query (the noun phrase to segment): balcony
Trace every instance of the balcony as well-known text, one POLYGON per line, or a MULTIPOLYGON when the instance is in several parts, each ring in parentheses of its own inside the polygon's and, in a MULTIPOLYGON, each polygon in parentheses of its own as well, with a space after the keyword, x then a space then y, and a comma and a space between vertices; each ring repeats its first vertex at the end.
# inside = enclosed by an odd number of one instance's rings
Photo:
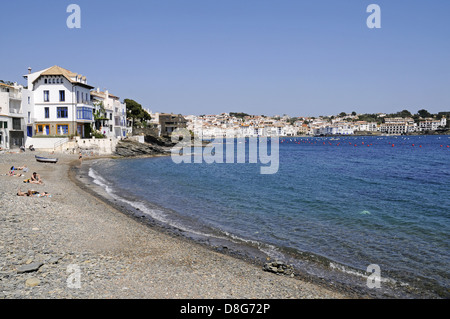
POLYGON ((21 115, 23 113, 19 105, 19 107, 14 107, 10 106, 9 108, 9 112, 12 116, 15 115, 21 115))
POLYGON ((92 101, 87 101, 81 100, 83 101, 77 101, 77 103, 75 104, 80 105, 85 105, 93 107, 95 106, 92 101))
POLYGON ((11 131, 25 131, 25 126, 23 122, 23 119, 19 118, 13 118, 12 121, 12 126, 10 130, 11 131))
POLYGON ((9 92, 9 95, 10 99, 18 100, 22 100, 22 93, 20 92, 9 92))

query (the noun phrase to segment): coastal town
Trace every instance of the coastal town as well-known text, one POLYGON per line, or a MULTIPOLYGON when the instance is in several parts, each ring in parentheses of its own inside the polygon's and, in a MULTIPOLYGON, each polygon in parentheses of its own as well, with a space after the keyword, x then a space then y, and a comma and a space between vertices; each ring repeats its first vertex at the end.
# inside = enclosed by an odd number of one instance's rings
POLYGON ((0 81, 0 150, 34 147, 38 149, 53 150, 75 149, 67 146, 74 141, 92 140, 87 144, 98 148, 99 140, 105 139, 114 143, 108 149, 113 149, 116 141, 135 136, 149 134, 168 137, 178 128, 188 129, 192 134, 202 139, 228 137, 264 137, 355 135, 393 135, 416 134, 448 134, 450 122, 446 121, 450 112, 430 113, 424 108, 414 115, 407 110, 392 114, 381 113, 371 114, 359 114, 355 112, 324 116, 312 117, 280 115, 268 116, 234 112, 211 115, 188 115, 153 112, 133 100, 121 99, 107 90, 88 84, 86 76, 55 65, 46 69, 33 72, 31 67, 23 76, 27 85, 20 85, 16 82, 0 81), (137 105, 137 111, 131 109, 131 104, 137 105))

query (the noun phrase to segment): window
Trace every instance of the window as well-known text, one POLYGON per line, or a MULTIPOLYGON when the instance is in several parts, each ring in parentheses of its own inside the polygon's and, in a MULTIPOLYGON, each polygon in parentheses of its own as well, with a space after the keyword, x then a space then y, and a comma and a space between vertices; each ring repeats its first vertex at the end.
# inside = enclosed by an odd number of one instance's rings
POLYGON ((28 97, 28 104, 30 104, 30 97, 28 97))
POLYGON ((54 85, 56 81, 55 80, 54 78, 52 81, 52 82, 54 85))
POLYGON ((45 117, 46 118, 48 119, 50 117, 49 114, 49 107, 45 107, 44 109, 45 117))
POLYGON ((44 102, 49 102, 49 92, 50 91, 46 90, 44 92, 44 102))
POLYGON ((77 93, 77 103, 80 103, 79 92, 78 90, 77 93))
POLYGON ((77 119, 82 120, 92 120, 92 109, 87 107, 79 107, 77 110, 77 119))
POLYGON ((60 90, 59 92, 60 102, 64 102, 65 100, 65 92, 64 90, 60 90))
POLYGON ((44 133, 45 135, 49 135, 50 133, 50 125, 48 124, 37 124, 36 127, 36 132, 39 133, 44 133))
POLYGON ((21 130, 21 119, 19 118, 14 118, 12 119, 13 125, 13 130, 21 130))
POLYGON ((57 118, 68 118, 68 108, 66 107, 57 107, 57 118))
POLYGON ((44 83, 47 84, 48 82, 47 78, 46 80, 45 78, 44 83))
POLYGON ((68 134, 68 130, 69 126, 67 125, 57 125, 57 134, 62 135, 66 135, 68 134))

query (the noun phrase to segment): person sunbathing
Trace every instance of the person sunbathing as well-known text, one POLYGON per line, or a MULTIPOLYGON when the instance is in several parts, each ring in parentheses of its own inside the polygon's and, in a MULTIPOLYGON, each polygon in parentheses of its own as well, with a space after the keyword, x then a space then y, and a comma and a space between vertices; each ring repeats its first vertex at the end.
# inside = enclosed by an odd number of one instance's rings
POLYGON ((22 192, 19 188, 17 195, 17 196, 30 197, 35 197, 33 196, 42 197, 51 197, 51 195, 47 192, 40 193, 37 191, 33 190, 29 190, 26 192, 22 192))
POLYGON ((35 172, 34 171, 30 179, 30 183, 37 184, 43 184, 43 182, 40 176, 40 175, 35 172))
POLYGON ((17 195, 18 196, 27 196, 31 197, 35 195, 36 194, 40 193, 38 192, 33 190, 29 190, 26 192, 22 192, 19 188, 17 195))

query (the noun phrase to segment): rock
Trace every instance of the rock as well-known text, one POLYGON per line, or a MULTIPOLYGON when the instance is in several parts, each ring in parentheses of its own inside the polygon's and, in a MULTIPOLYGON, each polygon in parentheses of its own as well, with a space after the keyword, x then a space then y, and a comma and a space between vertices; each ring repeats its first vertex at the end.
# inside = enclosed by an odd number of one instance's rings
POLYGON ((44 263, 36 262, 35 263, 31 263, 26 265, 23 265, 17 269, 17 272, 18 274, 32 272, 39 270, 39 269, 43 264, 44 263))
POLYGON ((128 141, 124 140, 117 143, 115 154, 120 156, 129 157, 147 155, 167 154, 170 153, 170 148, 146 143, 141 143, 132 141, 128 141))
POLYGON ((48 259, 47 262, 49 264, 57 264, 61 258, 57 257, 52 257, 48 259))
POLYGON ((25 285, 26 283, 26 286, 30 287, 34 287, 39 285, 40 284, 40 280, 34 277, 27 279, 25 285))
POLYGON ((277 261, 271 263, 267 263, 263 266, 263 270, 266 271, 282 275, 281 274, 290 276, 294 275, 294 270, 292 265, 287 265, 281 262, 277 261))

